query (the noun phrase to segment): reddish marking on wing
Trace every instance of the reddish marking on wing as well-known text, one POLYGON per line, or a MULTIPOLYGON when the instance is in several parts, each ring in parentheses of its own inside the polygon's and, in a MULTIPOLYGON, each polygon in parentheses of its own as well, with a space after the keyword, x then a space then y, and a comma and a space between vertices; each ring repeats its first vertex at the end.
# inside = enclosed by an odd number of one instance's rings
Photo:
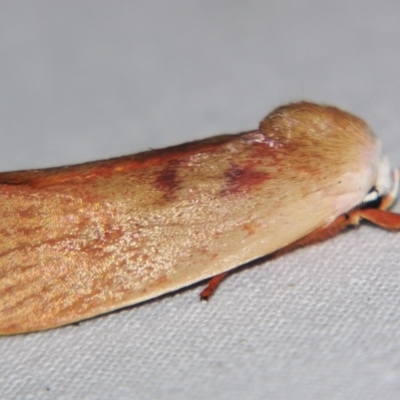
POLYGON ((226 187, 223 191, 223 194, 235 194, 241 192, 246 192, 250 190, 254 187, 262 184, 270 178, 270 174, 262 171, 257 171, 251 164, 246 166, 240 167, 236 165, 232 166, 230 170, 224 173, 226 181, 226 187))
POLYGON ((160 284, 167 284, 170 280, 166 274, 161 276, 157 279, 157 283, 160 284))
POLYGON ((31 219, 35 217, 37 213, 37 211, 34 207, 30 206, 29 208, 16 210, 20 219, 31 219))
POLYGON ((243 225, 243 229, 247 232, 248 236, 250 236, 254 234, 255 232, 255 230, 251 223, 246 223, 243 225))
POLYGON ((240 165, 232 164, 230 169, 224 173, 226 184, 225 188, 221 194, 232 194, 244 192, 248 192, 254 188, 263 184, 272 177, 265 169, 268 165, 272 165, 276 169, 285 150, 282 144, 275 141, 273 142, 258 131, 251 131, 243 134, 243 138, 247 143, 249 147, 249 151, 246 157, 240 165))
POLYGON ((163 169, 161 171, 156 177, 154 184, 157 189, 160 190, 169 198, 174 195, 175 191, 179 188, 180 182, 177 176, 177 168, 179 168, 179 162, 169 162, 167 166, 163 169))

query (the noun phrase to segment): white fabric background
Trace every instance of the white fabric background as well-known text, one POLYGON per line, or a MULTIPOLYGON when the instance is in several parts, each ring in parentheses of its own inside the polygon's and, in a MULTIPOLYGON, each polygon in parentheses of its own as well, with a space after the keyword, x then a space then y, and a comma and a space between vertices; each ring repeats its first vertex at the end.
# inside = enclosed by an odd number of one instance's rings
MULTIPOLYGON (((337 105, 364 117, 379 135, 393 164, 400 166, 400 2, 393 0, 339 2, 334 0, 220 1, 65 1, 0 1, 0 170, 9 170, 69 164, 141 151, 223 133, 255 128, 268 111, 281 103, 305 98, 337 105)), ((299 250, 273 261, 231 275, 207 304, 198 300, 202 284, 147 303, 71 326, 40 333, 0 338, 0 399, 400 399, 400 235, 365 225, 319 245, 299 250)))

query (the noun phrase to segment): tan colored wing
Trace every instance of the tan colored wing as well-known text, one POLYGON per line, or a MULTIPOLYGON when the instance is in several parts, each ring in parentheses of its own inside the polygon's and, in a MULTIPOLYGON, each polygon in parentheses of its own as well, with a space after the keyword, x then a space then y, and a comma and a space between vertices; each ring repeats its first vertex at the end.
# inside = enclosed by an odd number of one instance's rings
POLYGON ((80 320, 145 300, 210 277, 281 248, 323 225, 360 203, 373 183, 378 152, 375 140, 358 120, 351 116, 351 127, 332 126, 339 110, 325 107, 325 119, 301 124, 293 117, 291 128, 279 121, 283 114, 280 109, 265 120, 260 130, 234 135, 227 135, 162 150, 158 150, 127 157, 63 168, 0 174, 0 333, 7 334, 46 329, 80 320))

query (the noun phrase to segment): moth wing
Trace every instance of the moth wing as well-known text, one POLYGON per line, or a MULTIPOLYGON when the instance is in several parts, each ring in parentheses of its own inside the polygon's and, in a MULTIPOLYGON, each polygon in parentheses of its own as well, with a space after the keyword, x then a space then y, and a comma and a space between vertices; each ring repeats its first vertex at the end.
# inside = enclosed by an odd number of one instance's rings
POLYGON ((361 201, 364 187, 353 191, 353 183, 363 176, 361 172, 346 173, 361 160, 354 160, 327 174, 328 179, 322 179, 323 164, 317 172, 306 161, 295 169, 287 166, 297 161, 288 150, 273 144, 258 130, 243 134, 220 137, 174 148, 167 151, 155 151, 135 156, 72 167, 34 172, 0 174, 0 333, 5 334, 47 329, 76 321, 149 299, 215 275, 281 248, 329 222, 361 201), (318 179, 309 179, 314 172, 318 179))

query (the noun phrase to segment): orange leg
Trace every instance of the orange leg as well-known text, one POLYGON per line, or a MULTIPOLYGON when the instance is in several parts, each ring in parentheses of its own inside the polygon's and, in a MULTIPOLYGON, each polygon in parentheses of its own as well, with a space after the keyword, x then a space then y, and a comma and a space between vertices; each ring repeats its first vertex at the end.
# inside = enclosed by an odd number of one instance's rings
MULTIPOLYGON (((293 243, 273 253, 275 256, 279 256, 298 247, 301 247, 307 244, 314 243, 324 240, 335 235, 352 223, 347 215, 343 215, 338 217, 334 222, 327 227, 317 229, 304 237, 293 243)), ((200 294, 200 298, 203 300, 208 300, 214 293, 222 281, 228 274, 230 272, 225 272, 211 278, 204 290, 200 294)))
POLYGON ((207 285, 205 289, 201 292, 200 297, 203 300, 207 300, 211 297, 222 281, 228 274, 228 272, 224 272, 211 278, 207 285))
MULTIPOLYGON (((328 226, 317 229, 304 237, 273 253, 274 256, 279 256, 296 248, 322 241, 334 236, 347 227, 351 225, 358 225, 361 220, 366 220, 382 228, 390 230, 400 230, 400 215, 392 212, 381 209, 357 209, 352 211, 348 214, 344 214, 340 216, 328 226)), ((208 300, 216 290, 223 279, 227 276, 228 272, 224 272, 211 278, 206 287, 200 294, 201 299, 208 300)))
POLYGON ((356 210, 351 213, 349 217, 354 220, 356 224, 361 219, 367 220, 372 223, 376 225, 385 229, 392 230, 400 230, 400 215, 389 211, 378 209, 362 209, 360 210, 356 210))

